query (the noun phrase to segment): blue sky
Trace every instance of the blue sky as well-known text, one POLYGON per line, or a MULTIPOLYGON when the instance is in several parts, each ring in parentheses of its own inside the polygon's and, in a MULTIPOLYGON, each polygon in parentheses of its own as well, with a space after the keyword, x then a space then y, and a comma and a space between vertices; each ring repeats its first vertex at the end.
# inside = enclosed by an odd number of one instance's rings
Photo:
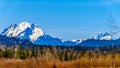
MULTIPOLYGON (((77 39, 91 37, 101 32, 110 32, 111 28, 109 26, 109 22, 108 20, 111 14, 118 22, 120 19, 120 0, 10 0, 0 0, 0 32, 11 24, 17 24, 23 21, 26 21, 30 23, 35 23, 39 25, 44 31, 45 33, 50 35, 54 37, 61 37, 65 40, 77 39)), ((120 25, 119 21, 117 24, 120 25)))

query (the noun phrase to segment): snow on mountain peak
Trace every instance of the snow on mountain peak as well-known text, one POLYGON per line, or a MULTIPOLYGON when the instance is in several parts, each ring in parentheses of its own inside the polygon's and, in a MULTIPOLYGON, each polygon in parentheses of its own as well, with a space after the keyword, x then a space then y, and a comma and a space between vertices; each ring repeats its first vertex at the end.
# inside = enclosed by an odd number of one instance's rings
POLYGON ((30 24, 27 22, 21 22, 21 23, 17 25, 15 24, 13 24, 9 27, 4 30, 4 31, 0 34, 5 35, 9 37, 15 37, 23 39, 30 39, 28 40, 33 41, 37 40, 37 38, 43 35, 44 35, 44 33, 40 27, 39 27, 35 24, 30 24))
MULTIPOLYGON (((42 35, 44 35, 44 33, 41 28, 39 28, 38 26, 34 25, 34 27, 32 27, 34 30, 32 31, 32 35, 30 35, 30 39, 34 41, 37 40, 38 37, 42 36, 42 35)), ((33 24, 32 24, 33 25, 33 24)))
POLYGON ((77 44, 82 42, 83 40, 84 42, 84 39, 76 40, 78 39, 74 39, 71 41, 77 43, 77 44))
POLYGON ((18 24, 11 24, 9 28, 15 28, 17 25, 18 24))
POLYGON ((21 28, 21 29, 23 28, 32 27, 29 25, 32 25, 27 22, 22 22, 17 26, 21 28))
POLYGON ((72 42, 76 42, 78 40, 74 39, 73 38, 72 42))
POLYGON ((100 33, 97 35, 93 37, 93 39, 102 40, 111 40, 112 39, 112 35, 111 34, 106 32, 107 33, 100 33))

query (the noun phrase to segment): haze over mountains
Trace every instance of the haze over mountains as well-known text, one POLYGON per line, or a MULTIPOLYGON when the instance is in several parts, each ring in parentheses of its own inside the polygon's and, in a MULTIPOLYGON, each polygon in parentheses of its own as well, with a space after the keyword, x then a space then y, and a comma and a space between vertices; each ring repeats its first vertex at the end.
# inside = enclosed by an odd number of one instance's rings
POLYGON ((66 41, 62 41, 62 39, 58 38, 51 37, 50 35, 44 33, 44 32, 38 25, 34 24, 30 24, 27 22, 21 22, 21 23, 17 25, 18 24, 13 24, 8 27, 9 28, 4 29, 2 33, 0 34, 8 37, 13 37, 21 39, 26 39, 30 41, 34 44, 45 45, 70 45, 74 46, 72 45, 76 46, 74 45, 90 46, 96 46, 94 47, 98 46, 102 46, 104 45, 106 46, 115 44, 116 45, 120 45, 120 43, 118 43, 119 39, 114 40, 113 41, 112 36, 111 34, 106 32, 107 33, 101 33, 89 39, 83 39, 68 41, 70 40, 66 41))

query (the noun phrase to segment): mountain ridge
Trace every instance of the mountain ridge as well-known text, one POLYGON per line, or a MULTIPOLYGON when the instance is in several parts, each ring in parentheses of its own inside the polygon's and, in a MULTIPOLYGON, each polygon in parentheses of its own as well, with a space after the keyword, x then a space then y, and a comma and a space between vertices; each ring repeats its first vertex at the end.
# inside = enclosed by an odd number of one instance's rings
POLYGON ((15 37, 21 39, 26 39, 30 41, 34 44, 43 45, 80 45, 84 46, 86 45, 90 46, 89 45, 94 46, 98 45, 98 46, 103 45, 103 43, 99 44, 101 43, 98 43, 98 41, 106 41, 104 40, 108 41, 110 40, 112 41, 113 39, 111 34, 107 32, 103 33, 100 33, 91 38, 87 39, 80 39, 76 40, 76 39, 69 41, 70 40, 64 41, 60 38, 55 38, 49 35, 44 33, 42 29, 36 24, 30 24, 27 22, 21 22, 21 23, 17 25, 18 24, 13 24, 9 26, 9 27, 4 30, 2 30, 4 31, 0 34, 3 35, 10 37, 15 37), (90 43, 87 41, 90 41, 90 39, 92 43, 93 40, 97 42, 97 43, 95 43, 97 44, 92 44, 94 43, 88 45, 88 44, 86 43, 90 43))

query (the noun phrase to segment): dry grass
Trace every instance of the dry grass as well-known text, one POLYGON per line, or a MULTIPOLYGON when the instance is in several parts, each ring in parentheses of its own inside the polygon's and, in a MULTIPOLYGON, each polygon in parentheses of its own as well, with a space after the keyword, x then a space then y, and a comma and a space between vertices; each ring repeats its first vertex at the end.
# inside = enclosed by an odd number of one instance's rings
POLYGON ((116 68, 120 67, 120 57, 116 55, 116 56, 113 60, 111 57, 107 56, 103 58, 104 57, 97 58, 93 58, 89 59, 86 57, 82 57, 81 59, 77 60, 64 62, 45 60, 44 58, 36 59, 35 58, 23 60, 13 59, 0 59, 0 68, 116 68))

